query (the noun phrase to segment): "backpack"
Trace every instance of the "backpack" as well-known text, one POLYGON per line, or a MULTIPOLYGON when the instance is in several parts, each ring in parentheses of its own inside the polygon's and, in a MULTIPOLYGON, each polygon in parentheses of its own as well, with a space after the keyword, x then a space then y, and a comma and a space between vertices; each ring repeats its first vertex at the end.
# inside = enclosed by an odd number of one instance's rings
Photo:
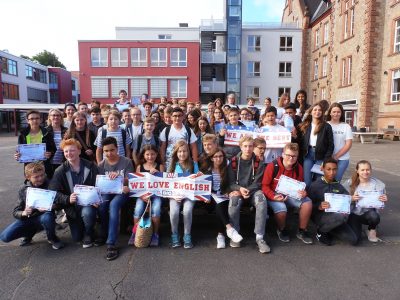
MULTIPOLYGON (((121 133, 123 142, 123 147, 125 153, 126 145, 126 130, 121 128, 119 129, 121 129, 121 133)), ((102 132, 102 140, 107 137, 107 129, 104 129, 103 127, 102 132)), ((126 153, 125 154, 126 156, 126 153)))
MULTIPOLYGON (((272 179, 274 179, 276 177, 279 171, 279 165, 277 159, 275 159, 271 162, 274 166, 274 170, 273 172, 272 179)), ((294 168, 294 170, 296 177, 297 178, 299 174, 299 170, 298 163, 297 161, 294 168)))
MULTIPOLYGON (((135 151, 136 151, 136 154, 139 154, 141 147, 143 139, 143 133, 139 135, 138 136, 137 147, 135 151)), ((156 145, 155 145, 158 150, 159 147, 159 138, 157 136, 153 135, 156 145)))
MULTIPOLYGON (((191 135, 192 130, 191 129, 188 125, 184 124, 184 128, 185 127, 188 134, 187 138, 187 142, 189 146, 190 145, 191 135)), ((171 125, 168 125, 166 128, 165 136, 166 140, 166 143, 168 143, 168 139, 171 128, 171 125)))

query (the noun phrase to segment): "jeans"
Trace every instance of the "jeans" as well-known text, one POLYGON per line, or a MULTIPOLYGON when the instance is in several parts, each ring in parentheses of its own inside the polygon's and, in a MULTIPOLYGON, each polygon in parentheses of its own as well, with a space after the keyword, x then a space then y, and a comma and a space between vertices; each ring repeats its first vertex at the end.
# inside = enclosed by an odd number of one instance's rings
MULTIPOLYGON (((268 218, 268 213, 267 202, 266 198, 261 190, 257 191, 248 199, 253 206, 256 208, 255 222, 254 234, 264 235, 265 233, 266 222, 268 218)), ((232 226, 239 232, 240 228, 240 210, 244 200, 241 196, 231 196, 229 202, 229 206, 228 210, 232 226)))
POLYGON ((184 234, 190 234, 191 232, 192 220, 192 214, 195 201, 192 201, 187 198, 183 199, 179 202, 173 199, 170 199, 170 216, 171 228, 172 234, 178 234, 180 208, 182 204, 183 206, 183 212, 184 230, 184 234))
POLYGON ((106 239, 107 237, 106 244, 109 245, 115 245, 118 236, 118 232, 120 213, 121 208, 127 201, 129 199, 128 194, 114 194, 102 195, 104 201, 100 205, 98 211, 100 219, 100 229, 101 227, 100 234, 101 238, 106 239))
MULTIPOLYGON (((157 196, 151 196, 151 216, 154 217, 160 217, 161 215, 161 198, 157 196)), ((147 203, 142 200, 139 198, 137 198, 136 203, 134 215, 134 218, 140 218, 142 215, 146 207, 147 203)))
POLYGON ((303 166, 304 176, 304 183, 305 181, 307 187, 309 187, 312 181, 313 177, 314 174, 310 172, 314 164, 318 164, 319 165, 323 162, 320 160, 316 160, 315 157, 315 149, 309 147, 307 155, 304 158, 303 166))
POLYGON ((38 232, 45 229, 48 241, 59 241, 55 233, 55 216, 54 212, 50 211, 37 216, 32 217, 22 220, 18 219, 3 230, 0 235, 0 240, 7 243, 16 239, 23 237, 30 239, 38 232))
POLYGON ((340 182, 342 179, 345 172, 346 171, 349 164, 349 160, 338 160, 338 167, 336 176, 336 180, 340 182))
POLYGON ((94 237, 94 228, 96 220, 97 208, 90 206, 81 206, 77 205, 76 207, 77 213, 77 217, 72 219, 73 218, 68 218, 68 221, 71 233, 72 239, 77 242, 82 241, 83 237, 86 236, 90 237, 92 240, 94 237))
POLYGON ((376 229, 377 226, 380 222, 380 216, 376 210, 374 209, 370 209, 361 215, 357 215, 352 213, 349 217, 348 223, 356 235, 357 237, 358 242, 361 241, 362 225, 368 225, 368 230, 376 229))
POLYGON ((229 207, 229 201, 224 201, 217 204, 216 205, 216 213, 217 215, 219 220, 218 225, 218 232, 220 233, 224 233, 226 230, 226 225, 230 224, 230 220, 228 211, 229 207))
POLYGON ((269 207, 273 210, 274 214, 282 212, 287 212, 287 206, 293 207, 300 208, 302 204, 311 201, 311 199, 307 197, 304 198, 300 200, 290 197, 289 196, 285 202, 279 201, 273 201, 268 199, 267 202, 269 207))

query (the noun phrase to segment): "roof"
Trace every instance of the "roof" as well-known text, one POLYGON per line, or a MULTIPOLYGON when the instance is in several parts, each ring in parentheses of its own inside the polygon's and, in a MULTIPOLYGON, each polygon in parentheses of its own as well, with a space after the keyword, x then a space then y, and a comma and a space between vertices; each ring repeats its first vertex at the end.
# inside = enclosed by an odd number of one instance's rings
MULTIPOLYGON (((320 2, 317 8, 312 15, 311 13, 310 15, 310 23, 312 23, 320 17, 331 8, 331 1, 317 1, 320 2)), ((316 2, 315 0, 314 2, 316 2)))

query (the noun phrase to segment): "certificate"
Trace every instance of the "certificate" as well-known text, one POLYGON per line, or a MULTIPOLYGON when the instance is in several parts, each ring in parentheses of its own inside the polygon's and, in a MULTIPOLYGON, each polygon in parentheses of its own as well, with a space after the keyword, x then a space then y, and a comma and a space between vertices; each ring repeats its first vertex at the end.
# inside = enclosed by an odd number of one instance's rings
POLYGON ((321 165, 317 164, 314 164, 311 170, 311 172, 317 174, 322 175, 324 174, 322 170, 321 169, 321 165))
POLYGON ((357 202, 356 206, 358 207, 365 208, 375 208, 380 209, 384 208, 384 202, 380 201, 379 198, 382 194, 382 192, 378 191, 368 191, 358 190, 358 195, 362 198, 357 202))
POLYGON ((141 104, 141 97, 132 97, 131 100, 131 104, 137 106, 141 104))
POLYGON ((276 189, 276 192, 283 194, 295 199, 301 200, 301 198, 298 193, 298 191, 304 190, 306 186, 307 185, 303 182, 299 181, 284 175, 281 175, 278 182, 276 189))
POLYGON ((334 212, 339 213, 350 214, 351 195, 340 194, 330 193, 324 193, 325 201, 329 203, 331 208, 325 209, 325 212, 334 212))
POLYGON ((116 105, 116 109, 117 108, 119 112, 121 112, 125 109, 129 109, 130 105, 129 103, 123 104, 121 104, 117 103, 116 105))
POLYGON ((218 122, 214 124, 214 131, 216 134, 219 133, 220 130, 224 128, 225 124, 225 122, 223 121, 219 122, 218 122))
POLYGON ((54 191, 28 187, 26 197, 26 206, 42 210, 50 211, 52 210, 52 206, 56 195, 56 191, 54 191))
POLYGON ((101 197, 100 192, 98 188, 93 186, 79 185, 75 185, 74 188, 74 193, 77 193, 77 204, 83 206, 89 206, 94 204, 98 204, 103 201, 101 201, 101 197))
POLYGON ((122 194, 123 188, 123 183, 124 179, 123 176, 118 176, 114 179, 110 179, 108 175, 97 175, 96 180, 96 187, 99 189, 101 194, 122 194))
POLYGON ((40 144, 18 144, 17 146, 17 150, 20 154, 20 157, 19 162, 22 163, 27 163, 37 161, 41 161, 46 160, 45 154, 46 150, 46 144, 42 143, 40 144))
POLYGON ((218 204, 225 201, 229 200, 228 196, 226 195, 214 193, 210 194, 216 203, 217 204, 218 204))

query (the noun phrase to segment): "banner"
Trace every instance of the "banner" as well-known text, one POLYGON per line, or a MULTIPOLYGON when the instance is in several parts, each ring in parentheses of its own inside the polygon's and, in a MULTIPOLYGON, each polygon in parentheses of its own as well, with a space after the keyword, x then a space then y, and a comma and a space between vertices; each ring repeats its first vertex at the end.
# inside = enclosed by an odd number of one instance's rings
POLYGON ((160 172, 152 174, 148 172, 142 173, 128 173, 129 187, 131 192, 130 196, 135 197, 143 197, 141 196, 149 197, 153 195, 164 197, 172 198, 176 197, 185 198, 196 201, 209 201, 211 198, 211 184, 212 175, 201 175, 193 174, 189 175, 185 174, 169 173, 162 173, 160 172))
POLYGON ((237 126, 230 125, 226 125, 225 128, 226 130, 224 142, 224 146, 239 146, 239 142, 242 137, 245 136, 253 136, 254 129, 253 127, 237 126))

